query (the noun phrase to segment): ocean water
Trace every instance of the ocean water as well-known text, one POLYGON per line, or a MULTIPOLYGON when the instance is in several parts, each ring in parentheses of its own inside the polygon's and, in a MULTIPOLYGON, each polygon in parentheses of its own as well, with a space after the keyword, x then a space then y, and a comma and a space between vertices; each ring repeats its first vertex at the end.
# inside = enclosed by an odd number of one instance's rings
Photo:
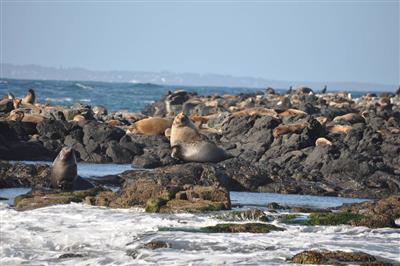
MULTIPOLYGON (((391 228, 373 229, 362 227, 338 226, 302 226, 281 224, 275 220, 272 224, 285 228, 285 231, 262 234, 243 233, 235 234, 212 234, 193 232, 197 229, 223 222, 216 217, 218 213, 196 214, 146 214, 142 208, 114 209, 77 204, 59 205, 19 213, 10 207, 13 198, 18 194, 26 193, 30 188, 15 188, 13 189, 0 189, 0 196, 9 198, 9 201, 0 201, 0 226, 1 230, 0 247, 0 265, 167 265, 292 265, 286 260, 300 251, 311 249, 324 249, 350 251, 361 251, 400 263, 399 252, 400 230, 391 228), (145 249, 143 245, 151 241, 166 241, 170 247, 154 250, 145 249), (185 231, 162 231, 161 228, 183 228, 185 231)), ((322 197, 302 195, 282 195, 270 193, 231 192, 231 199, 234 204, 239 204, 246 208, 251 208, 255 205, 263 206, 272 201, 282 204, 323 208, 330 207, 352 202, 360 202, 365 200, 331 197, 322 197)), ((91 178, 105 174, 114 174, 130 169, 130 165, 104 165, 81 163, 78 167, 78 174, 91 178)), ((271 212, 262 207, 266 214, 272 216, 289 213, 284 211, 271 212)))
MULTIPOLYGON (((182 89, 202 95, 225 94, 235 94, 261 91, 265 88, 240 88, 220 87, 170 86, 150 84, 116 83, 81 81, 50 81, 28 80, 20 80, 4 79, 0 81, 0 96, 6 95, 10 90, 17 97, 23 97, 29 87, 35 90, 38 101, 43 103, 48 102, 52 105, 70 106, 77 102, 90 105, 103 105, 110 111, 127 110, 137 112, 143 110, 144 106, 153 102, 169 91, 173 91, 178 89, 182 89)), ((351 92, 353 97, 358 97, 362 95, 362 92, 351 92)), ((276 92, 284 92, 289 88, 276 88, 276 92)))

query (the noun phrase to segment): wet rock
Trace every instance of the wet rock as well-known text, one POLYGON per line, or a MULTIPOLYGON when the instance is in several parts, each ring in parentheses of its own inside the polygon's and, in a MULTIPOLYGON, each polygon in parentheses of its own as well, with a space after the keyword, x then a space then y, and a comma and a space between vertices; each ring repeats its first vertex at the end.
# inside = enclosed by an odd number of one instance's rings
POLYGON ((203 231, 211 233, 245 233, 243 232, 250 233, 268 233, 272 231, 284 231, 285 229, 271 224, 257 223, 252 223, 236 224, 227 223, 223 224, 218 224, 214 226, 210 226, 202 228, 203 231))
POLYGON ((359 215, 363 215, 365 218, 355 221, 353 221, 352 225, 365 226, 373 228, 386 227, 398 227, 395 223, 396 219, 400 218, 400 196, 392 196, 385 199, 381 199, 381 200, 350 204, 346 204, 339 208, 342 212, 350 213, 354 213, 359 215))
POLYGON ((168 248, 171 246, 166 242, 162 241, 151 241, 151 242, 144 244, 144 246, 145 248, 155 250, 153 249, 168 248))
MULTIPOLYGON (((110 207, 117 207, 128 208, 134 206, 140 206, 145 207, 148 212, 161 212, 165 213, 178 212, 200 212, 226 209, 230 209, 230 200, 228 191, 221 186, 220 179, 223 183, 225 176, 214 166, 205 164, 193 163, 188 164, 170 166, 168 167, 158 168, 152 171, 143 170, 127 171, 121 175, 125 180, 120 192, 118 194, 106 195, 110 207)), ((90 201, 95 204, 98 197, 90 201)))
POLYGON ((364 218, 365 218, 365 216, 358 214, 350 213, 336 212, 338 213, 328 212, 321 212, 317 213, 311 213, 307 220, 301 221, 293 221, 293 223, 312 226, 319 225, 327 226, 340 225, 347 224, 349 225, 364 218))
POLYGON ((304 251, 295 255, 291 259, 292 263, 301 264, 308 264, 331 265, 355 265, 353 264, 362 265, 391 265, 391 264, 379 261, 373 256, 363 252, 355 252, 333 251, 321 250, 323 251, 312 250, 314 251, 304 251))
POLYGON ((53 205, 64 204, 68 204, 72 202, 82 202, 86 197, 90 196, 94 196, 104 189, 98 188, 88 190, 69 192, 43 192, 39 191, 30 193, 16 197, 14 203, 14 208, 19 211, 31 210, 34 209, 53 205))
POLYGON ((259 221, 265 222, 269 220, 269 219, 266 214, 262 211, 257 209, 249 209, 251 210, 239 211, 231 211, 217 216, 216 218, 227 221, 246 221, 250 220, 259 221))
POLYGON ((0 161, 0 188, 26 187, 50 187, 51 166, 44 164, 31 164, 15 163, 11 163, 3 161, 0 161))

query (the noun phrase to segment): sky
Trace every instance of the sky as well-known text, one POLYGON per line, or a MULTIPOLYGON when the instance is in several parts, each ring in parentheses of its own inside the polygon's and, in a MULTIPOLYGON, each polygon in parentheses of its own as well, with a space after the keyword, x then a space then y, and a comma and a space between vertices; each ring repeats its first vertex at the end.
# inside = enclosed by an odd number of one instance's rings
POLYGON ((1 63, 32 64, 59 67, 80 67, 95 70, 161 71, 227 74, 235 76, 246 76, 288 81, 340 82, 345 81, 390 84, 399 84, 400 69, 399 36, 399 0, 389 1, 382 0, 374 1, 292 1, 220 1, 131 1, 127 0, 113 1, 64 1, 32 0, 28 1, 12 0, 1 0, 1 63))

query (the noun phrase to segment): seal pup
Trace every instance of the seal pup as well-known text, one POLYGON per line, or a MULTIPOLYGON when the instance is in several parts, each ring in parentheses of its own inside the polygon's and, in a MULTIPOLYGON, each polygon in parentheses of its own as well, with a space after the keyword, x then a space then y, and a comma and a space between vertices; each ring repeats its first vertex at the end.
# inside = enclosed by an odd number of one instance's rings
POLYGON ((232 157, 232 155, 228 154, 225 150, 219 147, 214 143, 209 140, 206 136, 201 134, 196 127, 191 121, 190 118, 182 113, 180 113, 175 118, 172 125, 170 133, 170 142, 172 150, 171 157, 185 161, 196 162, 214 162, 214 163, 222 161, 232 157))
POLYGON ((35 94, 34 90, 30 88, 27 92, 26 96, 22 99, 22 103, 27 104, 34 104, 35 102, 35 94))
POLYGON ((128 127, 128 132, 134 134, 138 134, 150 136, 160 135, 164 134, 164 133, 166 129, 171 127, 172 125, 172 121, 173 120, 164 118, 156 117, 149 117, 151 118, 146 118, 138 121, 128 127))
POLYGON ((51 187, 55 189, 68 190, 79 190, 93 188, 93 185, 88 181, 82 178, 77 175, 77 165, 76 158, 74 150, 70 147, 63 147, 53 162, 51 172, 51 187))

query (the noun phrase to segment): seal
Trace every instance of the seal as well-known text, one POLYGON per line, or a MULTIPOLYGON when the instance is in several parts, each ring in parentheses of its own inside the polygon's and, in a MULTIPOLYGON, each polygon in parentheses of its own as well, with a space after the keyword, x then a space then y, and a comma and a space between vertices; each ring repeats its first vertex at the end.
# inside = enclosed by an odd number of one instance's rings
POLYGON ((355 123, 364 123, 365 121, 364 117, 362 115, 355 113, 349 113, 344 115, 338 116, 337 116, 332 120, 335 122, 347 122, 352 124, 355 123))
POLYGON ((77 165, 76 158, 74 150, 70 147, 63 147, 53 162, 51 173, 51 187, 55 189, 68 190, 73 190, 88 189, 94 186, 88 181, 83 179, 77 175, 77 165))
POLYGON ((72 190, 74 181, 77 177, 77 165, 76 158, 74 150, 70 147, 63 147, 56 158, 53 162, 51 173, 51 184, 52 188, 66 190, 72 190))
POLYGON ((273 129, 273 134, 274 138, 277 138, 282 135, 292 133, 301 133, 303 129, 307 127, 309 125, 306 123, 295 123, 293 124, 282 124, 273 129))
POLYGON ((158 117, 149 117, 151 118, 146 118, 138 121, 128 127, 128 133, 134 134, 138 134, 150 136, 160 135, 164 134, 164 133, 166 129, 171 127, 172 123, 171 119, 162 118, 158 117))
POLYGON ((211 141, 204 135, 202 135, 190 119, 190 118, 182 113, 179 113, 174 120, 170 132, 170 142, 172 150, 171 157, 185 161, 198 162, 214 162, 214 163, 222 161, 232 157, 231 155, 211 141))
POLYGON ((37 114, 31 114, 25 113, 21 110, 20 109, 16 109, 16 110, 11 111, 8 117, 8 120, 13 121, 17 121, 28 122, 36 124, 38 124, 42 122, 46 119, 44 116, 37 114))
POLYGON ((303 118, 307 116, 307 113, 303 111, 296 109, 289 108, 289 109, 278 114, 279 117, 291 117, 295 116, 299 118, 303 118))
POLYGON ((332 126, 328 126, 327 128, 328 132, 334 134, 339 133, 343 133, 347 134, 352 128, 352 126, 344 125, 334 125, 332 126))
POLYGON ((332 143, 332 142, 325 138, 322 137, 317 139, 316 138, 315 145, 316 146, 330 145, 331 147, 332 143))
POLYGON ((22 103, 27 104, 34 104, 35 102, 35 94, 34 90, 30 88, 27 93, 25 97, 22 99, 22 103))

